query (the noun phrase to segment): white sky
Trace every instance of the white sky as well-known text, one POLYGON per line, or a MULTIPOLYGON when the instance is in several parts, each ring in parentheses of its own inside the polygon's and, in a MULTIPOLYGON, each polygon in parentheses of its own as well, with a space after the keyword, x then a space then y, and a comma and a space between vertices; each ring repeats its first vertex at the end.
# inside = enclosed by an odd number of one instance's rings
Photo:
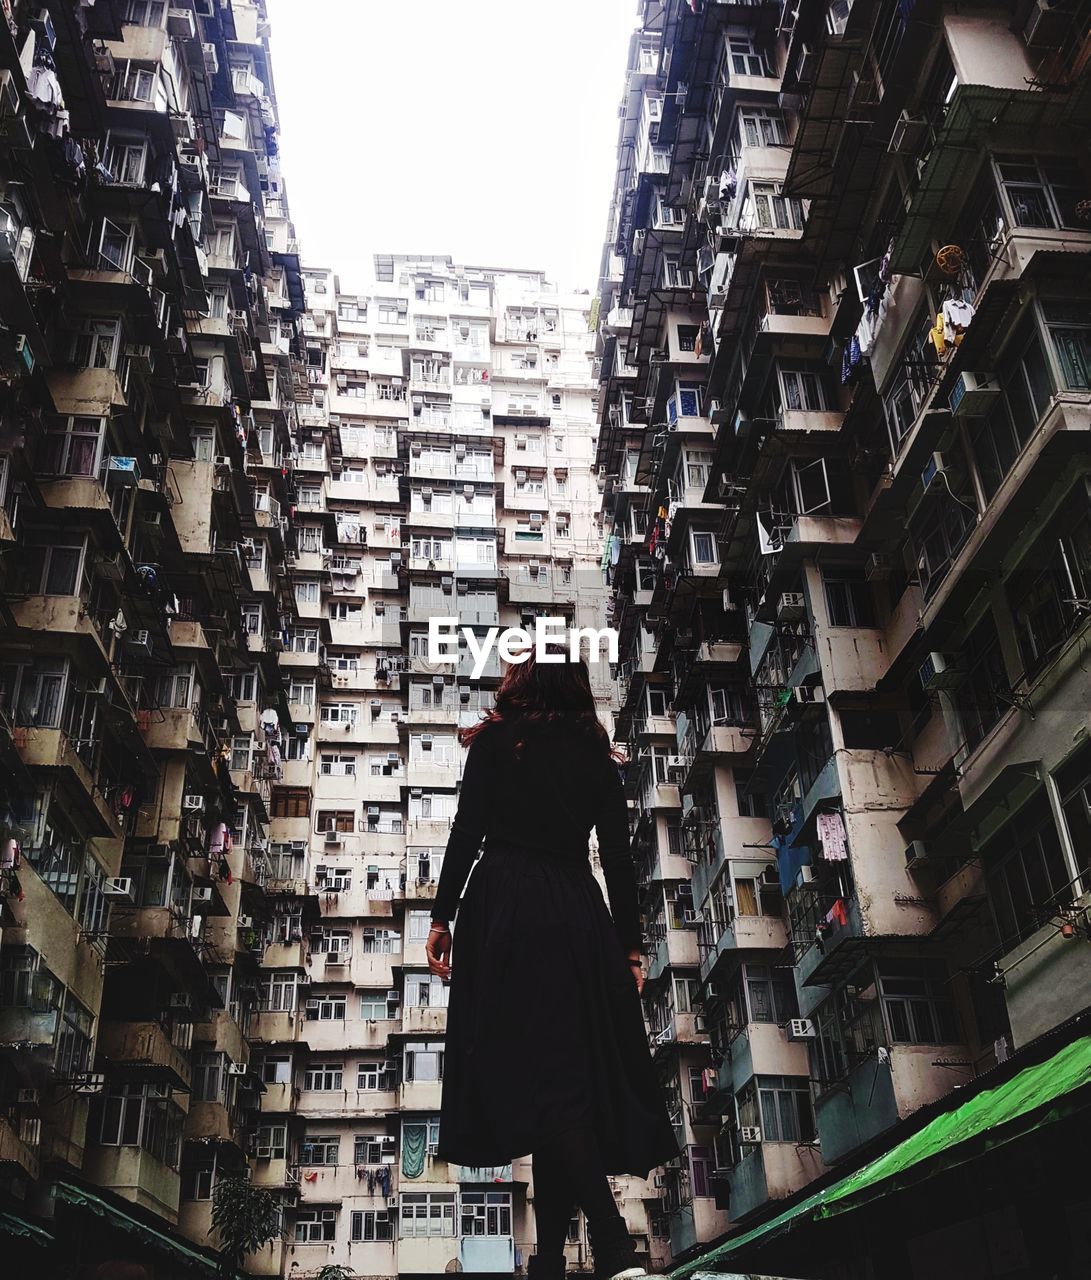
POLYGON ((267 0, 284 172, 292 215, 307 264, 333 268, 351 290, 367 283, 374 252, 446 254, 465 264, 542 268, 562 287, 595 290, 615 165, 617 110, 624 81, 628 40, 636 22, 636 0, 555 0, 533 5, 509 0, 267 0))

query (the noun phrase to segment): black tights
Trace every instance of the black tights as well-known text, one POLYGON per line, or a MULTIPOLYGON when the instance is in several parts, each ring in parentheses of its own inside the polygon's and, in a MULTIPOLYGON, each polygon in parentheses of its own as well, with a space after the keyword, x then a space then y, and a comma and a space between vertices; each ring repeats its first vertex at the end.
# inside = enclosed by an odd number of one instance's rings
POLYGON ((555 1258, 562 1253, 567 1239, 568 1226, 574 1207, 582 1209, 589 1224, 599 1224, 620 1216, 602 1159, 594 1129, 589 1126, 580 1126, 552 1134, 547 1143, 532 1154, 532 1166, 537 1245, 537 1254, 555 1258))

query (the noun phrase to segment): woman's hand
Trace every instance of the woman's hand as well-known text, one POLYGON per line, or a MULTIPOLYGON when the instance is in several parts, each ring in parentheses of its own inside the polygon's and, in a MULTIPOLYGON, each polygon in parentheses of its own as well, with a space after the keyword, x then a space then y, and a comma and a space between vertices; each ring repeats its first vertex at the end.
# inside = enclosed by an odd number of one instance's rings
POLYGON ((450 959, 452 939, 449 928, 444 925, 432 924, 425 946, 428 966, 431 973, 444 979, 449 979, 451 974, 450 959))
POLYGON ((639 950, 634 949, 628 953, 628 961, 636 983, 638 994, 642 994, 644 982, 644 974, 642 964, 642 958, 639 950))

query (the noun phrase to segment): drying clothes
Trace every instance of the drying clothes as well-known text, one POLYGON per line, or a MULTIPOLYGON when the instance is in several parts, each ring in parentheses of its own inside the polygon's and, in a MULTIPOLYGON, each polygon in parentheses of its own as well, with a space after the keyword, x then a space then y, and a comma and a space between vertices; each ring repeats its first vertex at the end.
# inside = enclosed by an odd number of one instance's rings
POLYGON ((209 841, 209 853, 221 853, 224 849, 227 836, 227 828, 225 822, 220 822, 211 830, 209 841))
POLYGON ((0 869, 7 870, 14 870, 19 866, 21 852, 19 842, 13 838, 9 838, 0 845, 0 869))
POLYGON ((831 925, 836 924, 842 926, 847 925, 848 921, 847 913, 843 899, 838 898, 830 909, 825 918, 825 923, 831 925))
POLYGON ((817 814, 816 821, 816 828, 823 858, 827 861, 846 861, 848 856, 844 824, 840 813, 817 814))
POLYGON ((855 383, 860 373, 862 362, 861 344, 858 336, 854 335, 849 340, 843 349, 841 375, 841 385, 850 385, 855 383))
POLYGON ((880 279, 875 282, 867 294, 865 301, 865 311, 874 317, 878 315, 888 286, 880 279))
POLYGON ((737 188, 737 177, 734 168, 727 168, 721 172, 718 188, 718 196, 721 202, 734 198, 737 188))
POLYGON ((972 322, 975 313, 974 308, 970 303, 961 298, 950 298, 942 304, 941 314, 943 323, 943 334, 945 342, 958 344, 962 335, 972 322))
POLYGON ((890 264, 895 243, 895 239, 892 237, 880 262, 878 274, 881 281, 888 284, 891 279, 891 275, 890 264))

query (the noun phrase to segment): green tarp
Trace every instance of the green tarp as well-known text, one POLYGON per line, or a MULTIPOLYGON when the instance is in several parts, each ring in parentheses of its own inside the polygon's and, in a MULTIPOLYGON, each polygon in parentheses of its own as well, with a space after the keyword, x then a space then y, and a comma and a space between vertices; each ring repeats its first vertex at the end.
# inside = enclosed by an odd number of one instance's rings
POLYGON ((1091 1081, 1091 1036, 1084 1036, 1070 1043, 1047 1060, 1027 1068, 1005 1082, 985 1090, 938 1117, 876 1159, 759 1226, 729 1240, 695 1260, 674 1269, 669 1275, 680 1280, 697 1272, 721 1272, 720 1261, 727 1262, 742 1249, 792 1228, 850 1211, 906 1183, 965 1162, 980 1154, 982 1137, 986 1147, 998 1146, 1069 1113, 1066 1097, 1091 1081))
POLYGON ((60 1180, 54 1187, 57 1198, 74 1207, 88 1211, 105 1220, 111 1226, 131 1234, 149 1248, 167 1256, 190 1271, 210 1278, 218 1275, 217 1266, 213 1258, 167 1233, 138 1220, 88 1190, 60 1180))
POLYGON ((43 1248, 51 1247, 55 1242, 54 1237, 47 1231, 15 1214, 7 1212, 0 1212, 0 1239, 8 1239, 17 1238, 26 1240, 43 1248))

